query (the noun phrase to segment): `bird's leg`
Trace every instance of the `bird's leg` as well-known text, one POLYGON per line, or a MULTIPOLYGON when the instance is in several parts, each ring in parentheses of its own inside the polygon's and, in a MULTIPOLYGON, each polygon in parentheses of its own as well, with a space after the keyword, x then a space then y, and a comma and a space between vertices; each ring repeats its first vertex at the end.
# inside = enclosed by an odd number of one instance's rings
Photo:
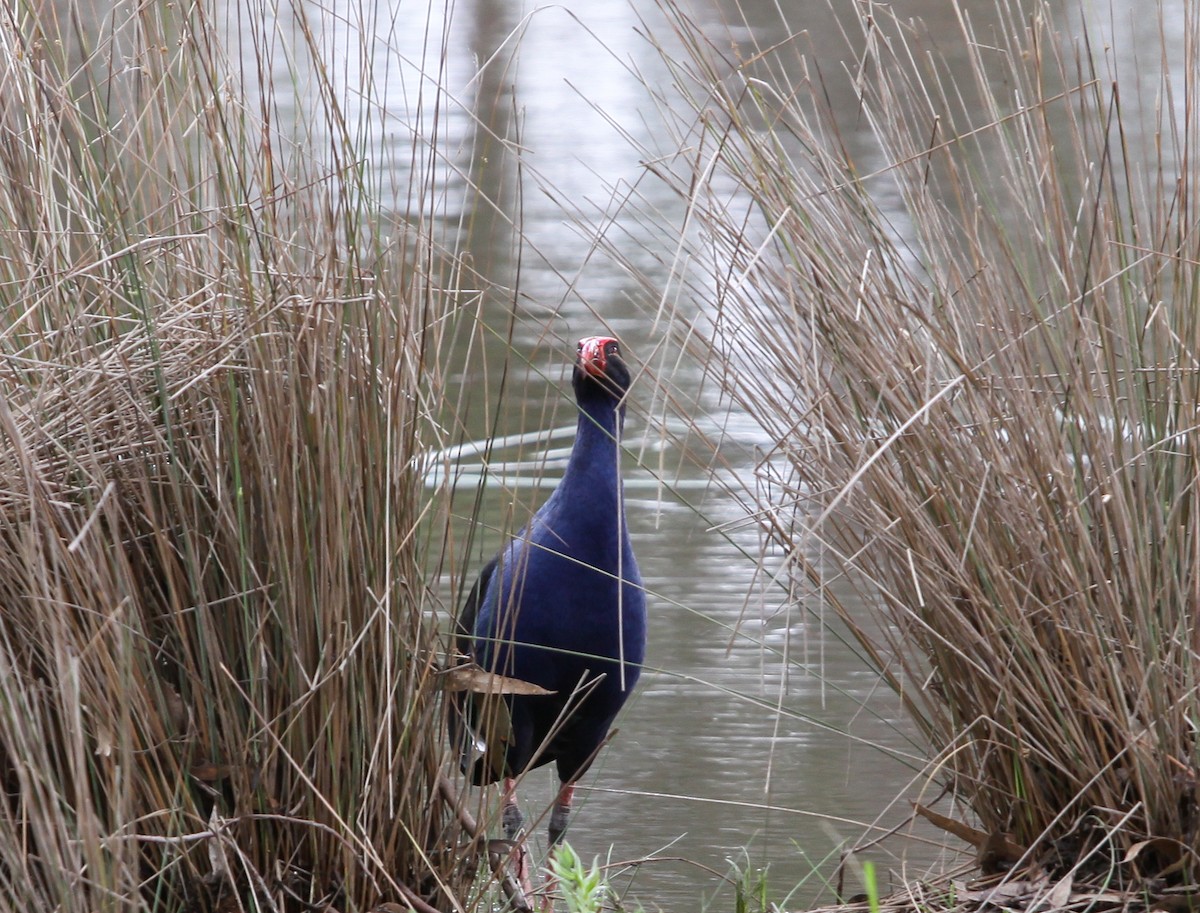
POLYGON ((522 832, 524 821, 523 816, 520 810, 516 795, 516 781, 511 778, 505 778, 503 786, 503 800, 502 823, 506 839, 514 842, 522 832))
POLYGON ((523 825, 524 821, 516 796, 516 780, 510 777, 503 780, 503 798, 502 821, 506 839, 513 843, 513 856, 517 878, 522 890, 528 898, 532 893, 532 884, 530 874, 532 866, 523 825))
POLYGON ((541 907, 542 913, 553 913, 556 881, 551 872, 556 848, 561 842, 567 829, 573 798, 574 784, 570 782, 563 782, 550 815, 548 828, 549 844, 549 856, 541 907))
POLYGON ((563 783, 550 816, 548 830, 549 841, 551 849, 561 842, 567 828, 573 800, 574 783, 563 783))

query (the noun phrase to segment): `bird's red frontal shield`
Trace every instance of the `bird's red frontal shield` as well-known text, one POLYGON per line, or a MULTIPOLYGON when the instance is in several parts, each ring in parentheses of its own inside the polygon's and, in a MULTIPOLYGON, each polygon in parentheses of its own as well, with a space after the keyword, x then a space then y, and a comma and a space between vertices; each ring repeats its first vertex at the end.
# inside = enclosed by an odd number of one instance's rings
POLYGON ((618 341, 612 337, 598 336, 582 338, 578 344, 578 360, 582 369, 594 377, 600 377, 605 376, 607 369, 607 359, 611 346, 616 347, 618 341))

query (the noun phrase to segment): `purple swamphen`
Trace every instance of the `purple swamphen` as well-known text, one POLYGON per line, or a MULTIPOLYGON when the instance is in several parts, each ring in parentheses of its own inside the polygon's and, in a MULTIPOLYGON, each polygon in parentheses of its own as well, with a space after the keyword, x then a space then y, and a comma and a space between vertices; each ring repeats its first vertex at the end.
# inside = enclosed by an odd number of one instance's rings
POLYGON ((509 693, 461 700, 451 723, 464 771, 476 785, 504 780, 504 828, 509 839, 516 839, 523 822, 515 799, 515 778, 528 770, 554 761, 562 784, 549 821, 550 846, 557 844, 565 831, 575 782, 584 774, 608 736, 611 724, 636 684, 644 657, 646 630, 645 597, 625 521, 619 445, 631 375, 615 338, 595 335, 579 341, 572 382, 579 411, 577 433, 565 473, 555 491, 520 532, 487 564, 465 601, 458 625, 459 643, 484 671, 539 686, 553 694, 509 693))

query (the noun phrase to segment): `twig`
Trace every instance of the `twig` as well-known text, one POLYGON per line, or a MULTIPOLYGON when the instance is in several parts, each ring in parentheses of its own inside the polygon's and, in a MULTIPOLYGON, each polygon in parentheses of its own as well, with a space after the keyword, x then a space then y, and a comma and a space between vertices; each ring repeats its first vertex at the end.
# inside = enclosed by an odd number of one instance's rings
MULTIPOLYGON (((516 878, 504 864, 505 854, 486 852, 488 862, 505 895, 515 908, 523 913, 532 913, 532 907, 516 878)), ((453 808, 456 818, 470 837, 477 842, 483 839, 482 831, 477 821, 464 806, 457 790, 444 772, 440 772, 437 781, 438 790, 442 797, 453 808)))

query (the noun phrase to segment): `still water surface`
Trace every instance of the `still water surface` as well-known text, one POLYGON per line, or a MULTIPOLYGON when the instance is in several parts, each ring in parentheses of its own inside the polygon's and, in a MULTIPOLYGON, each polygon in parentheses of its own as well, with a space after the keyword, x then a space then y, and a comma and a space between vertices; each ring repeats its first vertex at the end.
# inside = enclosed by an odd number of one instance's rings
MULTIPOLYGON (((617 878, 629 901, 672 911, 731 908, 732 893, 720 885, 731 864, 769 868, 770 899, 795 908, 816 900, 822 885, 806 876, 844 843, 903 821, 908 801, 932 789, 919 775, 921 751, 895 697, 880 686, 820 604, 789 605, 759 570, 760 541, 739 503, 708 483, 712 473, 680 449, 680 408, 697 428, 721 440, 722 474, 749 476, 756 448, 769 447, 752 424, 705 382, 700 366, 680 358, 667 332, 702 303, 689 301, 675 244, 687 221, 683 204, 643 163, 672 152, 659 105, 672 97, 670 69, 654 44, 672 45, 654 7, 619 0, 572 0, 547 6, 501 0, 466 0, 447 7, 394 1, 369 22, 349 21, 333 7, 311 13, 317 36, 352 100, 363 73, 373 74, 377 102, 387 113, 372 130, 375 176, 409 218, 421 216, 409 195, 413 135, 426 139, 442 178, 436 199, 420 205, 447 226, 477 274, 479 319, 493 331, 460 381, 471 394, 476 436, 493 427, 510 434, 572 423, 566 368, 576 338, 605 329, 616 332, 647 373, 639 380, 627 434, 628 514, 651 604, 648 671, 619 723, 620 733, 587 779, 570 837, 584 858, 654 859, 617 878), (512 365, 501 415, 495 417, 498 372, 509 332, 529 363, 512 365), (695 400, 668 408, 656 376, 695 400)), ((807 50, 795 60, 834 75, 855 64, 830 5, 821 0, 788 4, 789 25, 774 0, 718 0, 694 6, 694 16, 720 45, 741 56, 794 39, 807 50)), ((492 476, 481 514, 493 528, 519 527, 553 483, 553 465, 529 472, 492 476)), ((864 172, 883 164, 860 118, 849 78, 828 80, 833 106, 846 112, 844 140, 864 172)), ((926 21, 950 61, 964 59, 956 5, 945 0, 904 0, 900 13, 926 21)), ((938 852, 928 844, 894 839, 865 853, 887 870, 934 861, 938 852)), ((1149 22, 1118 3, 1098 14, 1096 29, 1135 32, 1149 22)), ((535 815, 549 799, 553 774, 539 771, 527 799, 535 815)), ((496 531, 481 536, 468 559, 474 573, 499 539, 496 531)), ((980 34, 987 34, 986 4, 969 4, 980 34)), ((462 481, 461 512, 470 512, 474 491, 462 481)), ((1129 67, 1117 41, 1107 64, 1129 67)), ((854 15, 858 3, 834 6, 840 15, 854 15)), ((286 114, 303 119, 303 100, 286 114)), ((528 447, 514 457, 539 462, 528 447)))

